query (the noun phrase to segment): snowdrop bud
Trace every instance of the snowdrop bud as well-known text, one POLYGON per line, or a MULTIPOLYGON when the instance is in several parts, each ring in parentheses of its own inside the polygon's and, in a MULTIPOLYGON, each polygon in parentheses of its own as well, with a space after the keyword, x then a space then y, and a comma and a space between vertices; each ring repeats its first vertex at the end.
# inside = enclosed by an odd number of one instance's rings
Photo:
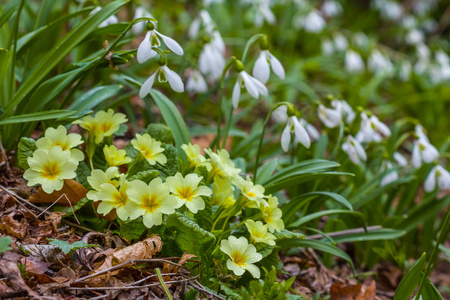
POLYGON ((320 104, 318 108, 318 116, 319 118, 326 127, 333 128, 338 126, 342 121, 342 115, 340 111, 333 109, 326 108, 326 107, 321 104, 320 104))
POLYGON ((365 151, 361 144, 354 138, 351 135, 347 136, 346 141, 342 146, 342 150, 346 152, 349 156, 350 160, 355 164, 359 164, 360 160, 365 161, 367 160, 367 156, 365 151))
POLYGON ((288 119, 287 112, 287 106, 285 105, 281 105, 283 106, 280 106, 273 111, 271 116, 275 122, 280 123, 286 123, 288 119))
MULTIPOLYGON (((302 144, 307 148, 309 148, 311 142, 308 134, 304 127, 302 126, 296 116, 291 116, 289 118, 285 128, 282 134, 281 140, 281 144, 284 151, 288 153, 289 146, 291 139, 291 133, 294 133, 295 138, 298 142, 302 144)), ((288 110, 289 112, 289 107, 288 110)))
POLYGON ((437 149, 431 144, 425 140, 420 138, 414 142, 414 144, 412 154, 412 161, 415 168, 420 168, 422 164, 422 162, 429 163, 433 162, 434 161, 439 157, 439 153, 437 149))
POLYGON ((450 173, 440 165, 436 165, 431 171, 427 177, 424 184, 424 188, 426 192, 432 192, 436 187, 436 182, 440 191, 445 190, 450 188, 450 173))
POLYGON ((187 80, 186 85, 186 90, 190 92, 197 93, 203 93, 207 91, 208 90, 208 86, 205 80, 199 71, 195 70, 193 70, 187 80))
POLYGON ((299 25, 304 28, 305 31, 313 33, 318 33, 322 31, 326 24, 325 20, 324 20, 316 10, 313 10, 301 21, 299 25))
POLYGON ((352 73, 360 73, 364 72, 365 67, 364 62, 361 56, 356 52, 350 49, 346 52, 345 60, 345 64, 346 70, 352 73))

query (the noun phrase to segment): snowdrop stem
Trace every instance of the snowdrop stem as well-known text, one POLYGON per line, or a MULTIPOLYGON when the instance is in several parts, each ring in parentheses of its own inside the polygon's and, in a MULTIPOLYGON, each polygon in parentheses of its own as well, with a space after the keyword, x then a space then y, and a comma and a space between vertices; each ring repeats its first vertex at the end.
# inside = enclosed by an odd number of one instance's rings
POLYGON ((152 47, 152 51, 153 50, 158 53, 160 57, 161 63, 163 63, 163 65, 167 65, 168 61, 166 56, 163 51, 158 48, 154 47, 152 47))
POLYGON ((268 37, 264 34, 255 34, 249 39, 245 47, 243 55, 241 60, 243 64, 246 58, 251 45, 255 42, 264 37, 268 37))
POLYGON ((236 60, 236 56, 231 56, 228 60, 223 70, 220 82, 219 101, 219 112, 217 128, 216 145, 216 150, 220 149, 221 130, 222 116, 222 100, 224 92, 225 84, 225 77, 228 69, 233 65, 236 60))
POLYGON ((267 115, 263 125, 262 132, 261 132, 259 144, 257 153, 256 157, 254 174, 253 179, 253 183, 256 183, 257 174, 259 162, 260 152, 261 152, 262 144, 266 128, 267 125, 271 115, 272 115, 273 111, 279 107, 285 105, 291 105, 291 104, 286 102, 282 102, 273 106, 272 108, 267 115))
POLYGON ((342 138, 343 140, 345 130, 344 129, 344 122, 341 122, 339 129, 339 134, 334 147, 331 153, 330 159, 334 160, 336 157, 339 149, 340 149, 342 142, 342 138))
POLYGON ((450 210, 448 210, 443 224, 437 240, 432 251, 431 255, 426 267, 425 271, 422 276, 418 290, 416 296, 413 300, 419 300, 426 281, 430 273, 432 268, 435 264, 437 257, 439 253, 439 245, 443 243, 445 240, 449 232, 450 228, 450 210))

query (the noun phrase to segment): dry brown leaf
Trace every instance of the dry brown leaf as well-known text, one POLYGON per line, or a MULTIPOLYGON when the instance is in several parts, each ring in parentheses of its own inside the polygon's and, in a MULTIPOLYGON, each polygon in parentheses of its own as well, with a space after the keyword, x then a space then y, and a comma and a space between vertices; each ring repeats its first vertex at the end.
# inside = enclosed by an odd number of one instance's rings
POLYGON ((66 206, 75 205, 77 202, 85 197, 88 191, 84 187, 84 186, 74 180, 70 179, 68 180, 64 180, 64 184, 63 188, 59 191, 55 191, 50 194, 44 192, 40 186, 37 193, 29 197, 29 201, 32 203, 48 203, 52 204, 56 202, 58 205, 62 205, 66 206))
POLYGON ((363 287, 359 284, 357 285, 348 285, 337 282, 338 283, 333 283, 330 288, 330 299, 337 300, 355 300, 360 298, 356 298, 361 294, 361 287, 363 287))
POLYGON ((6 276, 7 274, 7 279, 12 287, 17 291, 26 291, 28 295, 31 299, 42 299, 37 292, 32 290, 25 282, 21 276, 21 273, 17 265, 18 261, 16 259, 12 260, 6 259, 4 256, 0 261, 0 271, 6 276))
POLYGON ((30 256, 39 261, 48 262, 54 262, 61 263, 67 260, 67 259, 61 251, 59 247, 52 245, 28 244, 23 244, 17 243, 23 252, 30 256))
POLYGON ((49 262, 43 262, 32 257, 25 257, 21 259, 21 263, 26 266, 26 271, 32 274, 44 274, 49 268, 53 263, 49 262))
POLYGON ((27 234, 28 223, 25 218, 22 218, 20 222, 17 221, 8 215, 5 215, 1 218, 0 223, 0 230, 4 231, 22 240, 27 234))

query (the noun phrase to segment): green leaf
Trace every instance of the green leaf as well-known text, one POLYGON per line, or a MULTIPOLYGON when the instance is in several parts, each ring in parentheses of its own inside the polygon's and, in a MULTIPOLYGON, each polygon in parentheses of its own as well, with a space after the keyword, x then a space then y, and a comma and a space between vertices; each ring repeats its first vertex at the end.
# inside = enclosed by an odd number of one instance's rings
POLYGON ((141 218, 136 219, 128 221, 123 221, 119 219, 118 218, 119 228, 119 232, 120 236, 129 241, 137 240, 147 229, 147 228, 143 223, 141 218))
POLYGON ((54 239, 49 238, 48 240, 50 245, 52 245, 56 246, 61 249, 61 250, 64 254, 68 254, 77 250, 78 249, 86 247, 100 247, 100 245, 92 244, 86 244, 86 243, 82 241, 78 241, 71 244, 70 244, 66 241, 54 239))
MULTIPOLYGON (((6 49, 2 48, 0 48, 0 66, 2 66, 0 69, 0 82, 2 83, 0 86, 3 86, 3 81, 7 73, 10 62, 11 56, 11 52, 6 49)), ((5 100, 1 99, 0 102, 1 105, 5 105, 6 104, 5 100)))
POLYGON ((159 172, 155 170, 147 170, 136 173, 128 178, 127 179, 128 181, 139 180, 144 182, 148 185, 150 181, 155 178, 159 175, 159 172))
POLYGON ((90 200, 85 197, 80 200, 74 205, 70 207, 65 207, 63 208, 65 209, 61 210, 64 214, 64 217, 68 217, 74 215, 75 213, 76 212, 82 208, 87 204, 91 202, 90 200))
POLYGON ((324 210, 326 211, 321 211, 303 216, 295 222, 289 225, 289 228, 295 228, 303 224, 320 217, 333 215, 337 214, 342 215, 340 214, 352 216, 359 218, 364 225, 364 217, 361 213, 353 211, 343 210, 324 210))
POLYGON ((87 165, 83 162, 80 162, 75 172, 76 172, 76 181, 81 184, 87 189, 90 190, 91 188, 87 180, 87 177, 91 175, 91 172, 87 165))
POLYGON ((212 206, 210 201, 211 197, 202 197, 203 200, 205 204, 205 208, 202 210, 198 211, 195 215, 195 219, 199 226, 206 230, 211 228, 213 223, 212 214, 213 216, 212 210, 212 206))
POLYGON ((196 223, 191 219, 179 213, 175 213, 170 215, 167 220, 167 228, 177 233, 175 239, 178 245, 182 251, 186 251, 191 254, 199 256, 206 253, 210 252, 214 246, 216 238, 212 233, 203 229, 196 223))
POLYGON ((167 159, 167 162, 162 166, 158 164, 157 164, 153 166, 155 169, 160 171, 160 176, 165 177, 170 176, 174 176, 178 171, 178 156, 177 151, 175 147, 169 144, 162 144, 162 147, 166 150, 163 152, 167 159))
POLYGON ((369 232, 361 232, 340 236, 333 237, 334 241, 338 243, 351 242, 371 241, 374 240, 395 240, 401 237, 407 233, 401 230, 397 230, 388 228, 380 228, 380 229, 368 231, 369 232))
POLYGON ((143 133, 147 133, 153 138, 159 141, 164 144, 176 145, 175 144, 175 142, 172 131, 169 127, 163 124, 150 124, 144 131, 143 133))
POLYGON ((416 288, 422 276, 422 269, 426 261, 426 253, 423 253, 421 257, 412 267, 401 281, 396 290, 393 300, 401 300, 408 299, 412 295, 416 288))
POLYGON ((354 266, 352 261, 350 257, 343 251, 335 246, 329 244, 321 241, 316 240, 296 239, 288 239, 284 240, 277 241, 277 246, 281 247, 282 249, 286 249, 296 247, 310 248, 328 253, 342 258, 348 262, 351 266, 354 272, 354 266))
POLYGON ((422 295, 421 295, 423 299, 430 300, 443 300, 443 298, 442 296, 437 289, 430 280, 431 279, 427 278, 423 289, 422 295))
POLYGON ((10 243, 11 245, 12 241, 11 237, 7 236, 3 236, 5 237, 0 238, 0 253, 2 253, 11 250, 10 243))
POLYGON ((39 112, 20 115, 14 116, 0 121, 0 125, 11 124, 23 123, 41 121, 45 120, 56 119, 70 116, 77 112, 73 111, 67 110, 51 110, 49 111, 39 112))
POLYGON ((27 137, 22 137, 18 145, 18 151, 17 155, 18 163, 19 167, 23 169, 23 170, 27 170, 29 167, 27 159, 33 156, 33 152, 37 149, 36 142, 35 140, 27 137))
POLYGON ((185 123, 177 108, 165 95, 158 91, 154 89, 150 90, 150 94, 154 100, 160 111, 165 122, 172 130, 175 141, 179 155, 186 161, 186 156, 184 152, 181 148, 181 145, 187 144, 191 141, 189 133, 185 123))
POLYGON ((94 30, 105 20, 110 16, 117 12, 117 10, 128 2, 127 0, 116 0, 105 6, 98 12, 89 16, 67 34, 64 37, 57 45, 42 58, 41 62, 31 73, 22 84, 10 103, 5 108, 5 112, 0 118, 4 118, 8 116, 21 101, 25 99, 29 93, 36 89, 39 84, 59 62, 87 36, 94 30))
MULTIPOLYGON (((19 5, 20 0, 10 0, 12 1, 8 1, 6 5, 5 5, 1 15, 0 16, 0 28, 5 24, 16 10, 19 5)), ((1 12, 1 8, 0 6, 0 10, 1 12)))
POLYGON ((256 181, 256 183, 260 184, 262 182, 267 182, 270 178, 278 166, 278 160, 276 159, 274 159, 267 163, 266 163, 260 167, 259 167, 257 176, 256 181))
POLYGON ((73 110, 79 111, 90 110, 106 100, 107 100, 117 95, 120 90, 122 89, 122 85, 107 85, 103 86, 96 87, 88 91, 83 93, 79 98, 70 105, 68 109, 73 110))
POLYGON ((305 235, 301 233, 298 233, 283 229, 283 230, 275 232, 274 233, 275 238, 276 236, 277 242, 278 240, 295 239, 304 239, 305 237, 305 235))

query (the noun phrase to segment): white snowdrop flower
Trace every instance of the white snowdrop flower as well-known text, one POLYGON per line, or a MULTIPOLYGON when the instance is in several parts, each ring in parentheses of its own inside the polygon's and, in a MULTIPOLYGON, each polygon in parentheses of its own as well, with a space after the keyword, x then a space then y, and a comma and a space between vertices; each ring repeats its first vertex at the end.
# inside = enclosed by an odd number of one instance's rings
POLYGON ((183 55, 184 52, 181 46, 173 39, 167 36, 163 35, 156 30, 154 26, 156 26, 151 22, 147 22, 147 28, 151 30, 149 30, 141 43, 138 48, 137 55, 137 59, 139 63, 143 63, 150 59, 154 57, 158 53, 151 47, 160 47, 161 43, 161 38, 168 48, 174 53, 178 55, 183 55))
POLYGON ((336 16, 341 14, 343 10, 342 6, 341 5, 338 1, 332 0, 327 0, 322 4, 322 8, 321 9, 325 16, 330 17, 336 16))
POLYGON ((222 51, 215 46, 211 43, 209 43, 204 45, 199 57, 199 69, 201 73, 207 76, 209 80, 216 80, 221 77, 226 62, 222 51))
POLYGON ((257 1, 253 1, 253 3, 255 10, 255 19, 254 24, 259 27, 261 27, 265 20, 268 24, 275 24, 276 20, 276 18, 270 7, 270 1, 266 0, 255 0, 257 1))
POLYGON ((402 167, 406 167, 408 164, 408 162, 406 158, 401 154, 399 152, 395 152, 393 155, 393 157, 397 164, 402 167))
MULTIPOLYGON (((153 18, 153 15, 144 8, 145 7, 140 6, 136 8, 134 18, 135 19, 146 17, 149 18, 153 18)), ((132 28, 132 32, 136 35, 138 35, 140 34, 145 30, 146 24, 145 22, 138 22, 140 23, 136 23, 132 28)))
POLYGON ((435 58, 437 62, 441 65, 448 65, 450 64, 450 60, 448 56, 443 50, 440 49, 435 52, 435 58))
POLYGON ((335 109, 326 108, 326 107, 321 104, 318 108, 318 116, 319 118, 326 127, 331 128, 337 127, 342 121, 342 116, 341 112, 335 109))
POLYGON ((402 24, 405 28, 412 29, 417 27, 417 22, 415 17, 413 16, 415 15, 406 15, 402 20, 402 24))
POLYGON ((205 79, 204 78, 198 70, 193 70, 189 76, 186 82, 186 90, 190 92, 197 93, 203 93, 207 91, 208 90, 208 86, 205 79))
MULTIPOLYGON (((105 27, 109 25, 114 24, 119 22, 117 17, 114 15, 113 15, 109 17, 98 26, 100 28, 105 27)), ((89 15, 95 14, 96 13, 102 9, 100 6, 98 6, 94 9, 93 9, 89 15)))
POLYGON ((425 132, 425 130, 423 126, 419 124, 418 123, 415 127, 415 132, 419 139, 426 140, 424 141, 429 142, 429 140, 425 132))
POLYGON ((427 71, 429 64, 429 63, 428 59, 424 59, 420 58, 419 59, 414 66, 414 71, 418 74, 422 74, 427 71))
POLYGON ((301 125, 305 128, 311 140, 316 141, 320 138, 320 134, 318 130, 311 124, 306 121, 306 120, 302 118, 302 119, 299 120, 300 124, 301 125))
POLYGON ((369 41, 369 40, 366 34, 362 32, 358 32, 353 35, 353 43, 357 46, 361 48, 365 48, 368 45, 369 41))
POLYGON ((280 123, 286 123, 288 119, 287 112, 287 106, 285 105, 283 105, 278 107, 273 111, 271 116, 275 122, 280 123))
POLYGON ((399 79, 405 82, 409 80, 410 78, 411 73, 412 69, 411 63, 407 60, 404 60, 401 64, 399 70, 399 79))
POLYGON ((219 31, 216 30, 212 32, 211 44, 217 49, 223 53, 225 53, 226 47, 225 49, 225 44, 221 35, 219 31))
POLYGON ((321 46, 322 54, 326 55, 330 55, 334 53, 334 44, 331 40, 327 39, 325 40, 323 40, 321 46))
POLYGON ((405 38, 406 42, 410 45, 414 45, 419 44, 424 42, 425 37, 423 32, 417 29, 412 29, 407 33, 405 38))
POLYGON ((419 58, 419 59, 428 60, 430 57, 431 53, 428 47, 424 43, 420 43, 416 45, 416 52, 419 58))
POLYGON ((258 99, 259 95, 267 96, 268 92, 267 88, 257 79, 249 75, 243 68, 242 62, 237 69, 240 70, 238 74, 238 78, 236 83, 234 86, 232 94, 232 103, 234 108, 237 108, 239 101, 241 92, 241 88, 245 87, 247 91, 253 98, 258 99))
POLYGON ((437 149, 431 144, 425 140, 419 137, 414 143, 412 154, 412 162, 414 167, 416 168, 420 168, 422 164, 422 162, 426 163, 430 163, 434 161, 439 157, 439 153, 437 149))
POLYGON ((380 8, 380 12, 381 16, 385 19, 392 20, 396 20, 400 18, 403 12, 403 10, 401 4, 394 1, 385 1, 385 2, 380 8))
POLYGON ((337 110, 341 114, 342 118, 345 118, 345 122, 348 124, 352 123, 356 116, 355 112, 353 110, 349 104, 344 100, 336 100, 336 99, 331 101, 331 106, 337 110))
POLYGON ((171 88, 175 91, 180 93, 184 91, 184 86, 181 77, 175 72, 169 69, 166 64, 158 68, 156 72, 147 79, 142 86, 139 93, 139 97, 143 98, 149 93, 154 83, 156 76, 158 76, 159 83, 168 82, 171 88))
POLYGON ((389 73, 393 71, 393 66, 391 60, 383 55, 378 49, 374 49, 370 55, 368 59, 368 69, 375 73, 389 73))
POLYGON ((262 50, 255 63, 252 73, 254 77, 263 83, 265 83, 268 81, 270 74, 270 68, 282 81, 285 77, 285 72, 283 67, 279 60, 267 50, 262 50))
POLYGON ((360 73, 364 72, 365 68, 364 62, 361 56, 356 52, 350 49, 349 48, 346 52, 345 59, 345 66, 347 71, 353 73, 360 73))
POLYGON ((313 10, 302 20, 301 20, 299 24, 305 31, 313 33, 318 33, 322 31, 326 24, 325 20, 324 20, 317 10, 313 10))
POLYGON ((382 187, 391 183, 394 182, 399 179, 399 175, 397 171, 393 166, 391 162, 388 161, 383 163, 383 168, 386 173, 387 173, 382 179, 380 183, 381 188, 382 187))
POLYGON ((340 51, 345 51, 348 47, 348 42, 345 36, 339 33, 338 33, 334 35, 334 42, 336 46, 336 49, 340 51))
POLYGON ((190 38, 194 38, 198 36, 200 32, 202 25, 207 33, 212 33, 214 29, 215 25, 212 19, 209 14, 206 10, 202 9, 199 14, 194 20, 191 24, 188 30, 188 35, 190 38))
POLYGON ((351 161, 356 164, 359 164, 360 161, 365 161, 367 160, 367 156, 365 151, 361 144, 354 138, 351 135, 347 136, 346 141, 342 146, 342 150, 344 151, 348 154, 351 161))
POLYGON ((388 137, 391 135, 391 130, 374 115, 372 115, 369 119, 365 113, 361 113, 361 119, 362 117, 360 131, 357 133, 356 138, 359 142, 363 142, 367 143, 374 142, 379 142, 382 140, 383 136, 388 137))
POLYGON ((446 169, 439 165, 435 165, 427 177, 424 183, 424 188, 426 192, 430 192, 434 191, 436 187, 436 182, 440 191, 447 190, 445 189, 450 189, 450 174, 446 169))
POLYGON ((291 139, 291 133, 294 133, 295 139, 297 141, 304 145, 307 148, 309 148, 311 143, 310 137, 305 129, 300 123, 297 117, 295 116, 294 116, 289 117, 289 118, 285 128, 282 134, 281 141, 282 149, 286 152, 288 152, 291 139))

